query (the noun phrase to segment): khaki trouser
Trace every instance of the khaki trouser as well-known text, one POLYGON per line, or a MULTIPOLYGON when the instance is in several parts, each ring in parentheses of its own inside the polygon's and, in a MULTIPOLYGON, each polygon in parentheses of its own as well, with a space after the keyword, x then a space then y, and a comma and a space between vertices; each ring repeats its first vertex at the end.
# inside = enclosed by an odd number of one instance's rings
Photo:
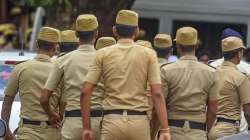
POLYGON ((50 126, 48 126, 45 122, 40 125, 34 125, 20 124, 20 125, 17 131, 17 140, 61 140, 61 134, 60 129, 53 128, 50 126))
POLYGON ((190 129, 188 122, 187 124, 183 125, 185 126, 181 128, 177 127, 174 127, 170 126, 171 140, 207 140, 207 135, 206 131, 195 129, 190 129))
MULTIPOLYGON (((80 117, 65 117, 65 118, 62 130, 62 139, 65 140, 81 140, 82 136, 82 129, 83 131, 82 124, 82 118, 80 117)), ((91 120, 91 127, 93 131, 95 139, 96 140, 100 140, 100 125, 101 117, 92 117, 91 120)))
POLYGON ((235 124, 224 122, 217 122, 212 128, 209 133, 209 140, 215 140, 223 137, 228 136, 239 133, 239 124, 235 124))
POLYGON ((150 132, 149 119, 147 115, 117 115, 111 114, 109 115, 105 115, 103 119, 102 125, 101 136, 101 140, 150 140, 150 132))

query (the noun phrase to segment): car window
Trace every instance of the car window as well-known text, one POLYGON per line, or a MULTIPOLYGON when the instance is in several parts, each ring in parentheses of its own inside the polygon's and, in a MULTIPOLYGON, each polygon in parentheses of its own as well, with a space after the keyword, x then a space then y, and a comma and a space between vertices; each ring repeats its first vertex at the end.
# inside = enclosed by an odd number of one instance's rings
MULTIPOLYGON (((4 95, 4 91, 7 85, 8 81, 9 78, 14 67, 14 65, 10 65, 2 64, 0 66, 0 101, 3 101, 4 95)), ((15 101, 19 101, 20 100, 18 95, 17 97, 16 95, 15 100, 15 101)))

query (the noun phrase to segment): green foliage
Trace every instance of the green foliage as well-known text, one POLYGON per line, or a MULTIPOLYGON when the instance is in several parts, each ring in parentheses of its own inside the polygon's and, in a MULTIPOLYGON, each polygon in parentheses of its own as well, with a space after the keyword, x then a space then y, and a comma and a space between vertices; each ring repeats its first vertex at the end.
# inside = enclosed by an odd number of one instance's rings
POLYGON ((26 5, 32 7, 37 7, 41 6, 45 8, 49 7, 58 6, 62 6, 68 8, 72 8, 72 4, 71 0, 25 0, 26 5))

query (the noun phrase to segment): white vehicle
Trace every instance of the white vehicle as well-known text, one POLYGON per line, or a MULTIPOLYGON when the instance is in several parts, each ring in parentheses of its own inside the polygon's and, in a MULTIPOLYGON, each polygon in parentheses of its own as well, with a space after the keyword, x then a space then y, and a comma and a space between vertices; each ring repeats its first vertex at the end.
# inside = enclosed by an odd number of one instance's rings
MULTIPOLYGON (((37 55, 34 53, 28 52, 24 52, 24 55, 19 55, 19 52, 17 51, 15 52, 0 52, 0 112, 2 109, 2 105, 4 97, 4 91, 11 73, 15 65, 24 61, 26 61, 34 58, 37 55)), ((18 127, 18 124, 20 119, 19 114, 20 116, 20 108, 21 106, 19 96, 17 95, 14 101, 12 106, 11 115, 10 119, 9 126, 12 132, 18 127)))

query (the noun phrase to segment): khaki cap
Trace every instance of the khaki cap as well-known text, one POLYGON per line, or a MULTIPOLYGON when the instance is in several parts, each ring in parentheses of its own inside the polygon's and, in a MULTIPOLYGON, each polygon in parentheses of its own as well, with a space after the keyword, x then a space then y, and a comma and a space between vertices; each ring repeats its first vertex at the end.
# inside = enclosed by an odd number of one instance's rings
POLYGON ((237 37, 228 37, 222 40, 222 51, 225 52, 231 51, 237 49, 241 48, 245 49, 246 48, 243 43, 242 41, 243 40, 237 37))
POLYGON ((116 40, 112 37, 102 37, 98 39, 96 45, 96 49, 98 50, 112 45, 116 44, 116 40))
POLYGON ((153 49, 151 42, 144 40, 138 40, 135 42, 137 45, 141 45, 141 46, 153 49))
POLYGON ((78 43, 79 41, 80 40, 76 37, 75 32, 76 31, 70 30, 65 30, 61 32, 61 42, 67 42, 78 43))
POLYGON ((170 35, 166 34, 157 34, 154 39, 154 47, 161 48, 168 48, 172 47, 172 39, 170 35))
POLYGON ((116 18, 116 24, 126 25, 133 26, 138 26, 138 14, 136 12, 129 10, 120 10, 117 15, 116 18))
POLYGON ((56 43, 60 42, 60 31, 56 29, 49 27, 42 27, 39 32, 38 39, 41 40, 49 42, 56 43))
POLYGON ((98 28, 98 23, 97 19, 94 15, 90 14, 82 14, 84 15, 79 15, 76 20, 76 31, 92 31, 98 28))
POLYGON ((175 40, 177 44, 182 45, 197 45, 198 41, 198 35, 197 30, 192 27, 183 27, 177 30, 177 31, 175 40))

